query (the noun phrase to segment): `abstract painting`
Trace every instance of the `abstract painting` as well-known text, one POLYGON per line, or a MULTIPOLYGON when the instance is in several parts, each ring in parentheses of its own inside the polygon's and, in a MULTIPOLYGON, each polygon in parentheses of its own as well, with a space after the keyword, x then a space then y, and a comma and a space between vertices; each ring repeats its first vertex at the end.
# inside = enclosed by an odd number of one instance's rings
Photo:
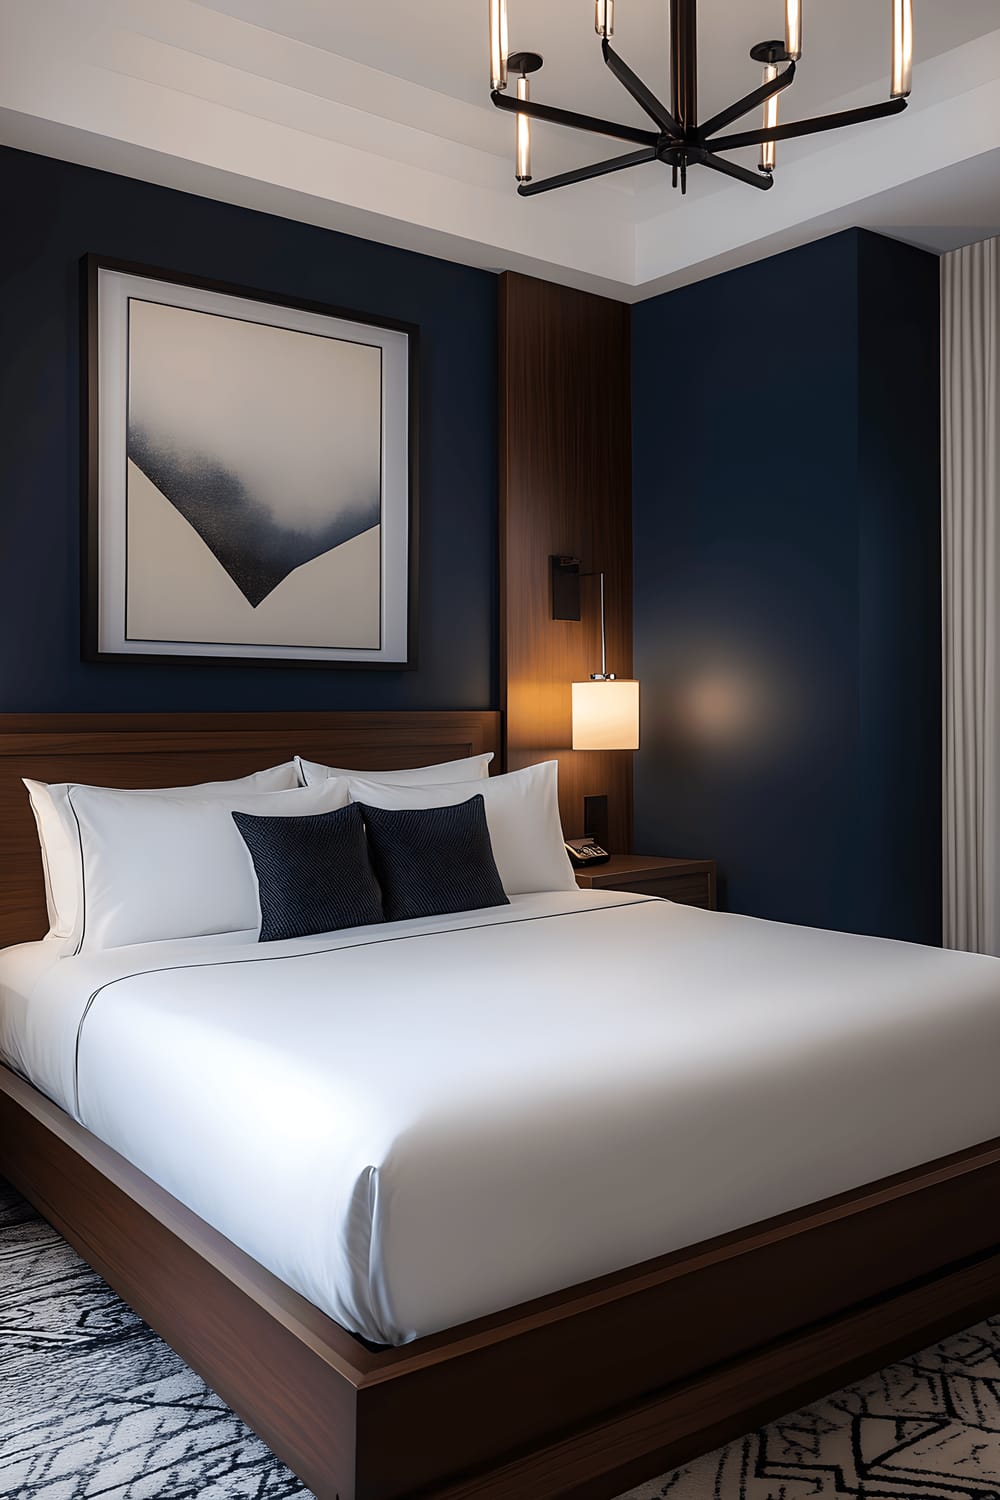
POLYGON ((415 329, 307 305, 265 300, 258 294, 170 278, 159 272, 89 258, 88 654, 94 657, 152 656, 201 660, 296 661, 343 666, 406 666, 411 662, 411 586, 415 329))

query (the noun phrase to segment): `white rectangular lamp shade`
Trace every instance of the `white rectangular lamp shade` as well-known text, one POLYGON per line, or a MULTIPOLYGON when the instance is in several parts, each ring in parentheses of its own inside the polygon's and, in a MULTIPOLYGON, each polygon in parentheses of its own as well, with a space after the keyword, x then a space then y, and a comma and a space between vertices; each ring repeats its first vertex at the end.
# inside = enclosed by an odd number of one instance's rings
POLYGON ((613 679, 572 683, 572 748, 590 750, 636 750, 639 746, 639 684, 637 680, 613 679))

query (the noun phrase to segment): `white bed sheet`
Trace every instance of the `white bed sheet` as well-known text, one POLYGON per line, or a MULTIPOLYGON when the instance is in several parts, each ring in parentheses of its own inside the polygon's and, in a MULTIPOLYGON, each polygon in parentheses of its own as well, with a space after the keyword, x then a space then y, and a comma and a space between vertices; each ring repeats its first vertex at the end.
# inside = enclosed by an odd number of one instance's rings
POLYGON ((62 939, 48 936, 45 940, 17 945, 0 950, 0 1059, 29 1079, 33 1075, 29 1038, 31 1031, 30 1015, 32 995, 43 976, 58 963, 65 946, 62 939))
POLYGON ((272 1271, 349 1328, 380 1342, 399 1343, 779 1213, 1000 1134, 1000 960, 772 923, 604 891, 523 896, 504 908, 267 945, 194 939, 54 960, 32 944, 0 956, 0 1044, 4 1057, 90 1129, 272 1271))

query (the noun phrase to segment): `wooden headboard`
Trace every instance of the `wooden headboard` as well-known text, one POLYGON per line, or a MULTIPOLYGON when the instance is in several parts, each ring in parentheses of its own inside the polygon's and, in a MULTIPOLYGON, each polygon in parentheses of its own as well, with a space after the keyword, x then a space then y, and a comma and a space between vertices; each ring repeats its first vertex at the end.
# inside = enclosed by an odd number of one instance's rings
POLYGON ((70 781, 127 788, 169 786, 240 777, 298 755, 329 764, 365 770, 393 770, 500 750, 500 714, 489 711, 400 712, 0 715, 0 946, 41 938, 47 930, 43 877, 36 831, 22 777, 49 782, 70 781))

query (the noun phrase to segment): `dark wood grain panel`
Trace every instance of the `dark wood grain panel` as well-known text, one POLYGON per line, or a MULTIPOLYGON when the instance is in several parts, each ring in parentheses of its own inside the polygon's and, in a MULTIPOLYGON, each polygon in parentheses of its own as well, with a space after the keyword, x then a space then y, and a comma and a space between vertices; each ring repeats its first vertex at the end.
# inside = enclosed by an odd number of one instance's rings
POLYGON ((597 580, 583 581, 583 619, 577 622, 551 620, 549 557, 557 553, 579 556, 583 570, 604 570, 606 577, 609 670, 624 678, 632 675, 631 462, 629 310, 623 304, 510 272, 500 278, 501 622, 501 689, 506 711, 507 768, 512 770, 546 757, 559 760, 561 813, 567 837, 583 835, 583 797, 594 794, 609 795, 609 838, 613 850, 629 850, 632 836, 632 753, 571 751, 570 684, 600 668, 597 580))
POLYGON ((620 855, 601 865, 576 870, 577 883, 583 888, 619 890, 665 898, 684 904, 715 910, 717 881, 715 861, 666 857, 662 858, 634 855, 620 855))
POLYGON ((386 770, 450 760, 500 749, 500 715, 492 711, 416 712, 40 715, 0 715, 0 947, 41 937, 47 929, 41 861, 36 831, 22 777, 49 782, 73 781, 126 788, 181 785, 244 776, 300 754, 309 759, 364 770, 386 770))
POLYGON ((795 1409, 992 1314, 1000 1303, 1000 1252, 957 1267, 938 1280, 919 1284, 838 1318, 819 1323, 796 1337, 780 1340, 745 1357, 724 1364, 602 1421, 578 1430, 545 1449, 533 1451, 502 1466, 435 1491, 434 1500, 606 1500, 655 1476, 662 1475, 795 1409))
POLYGON ((639 894, 644 894, 710 910, 713 905, 710 877, 706 874, 699 875, 677 876, 636 880, 621 888, 639 894))

